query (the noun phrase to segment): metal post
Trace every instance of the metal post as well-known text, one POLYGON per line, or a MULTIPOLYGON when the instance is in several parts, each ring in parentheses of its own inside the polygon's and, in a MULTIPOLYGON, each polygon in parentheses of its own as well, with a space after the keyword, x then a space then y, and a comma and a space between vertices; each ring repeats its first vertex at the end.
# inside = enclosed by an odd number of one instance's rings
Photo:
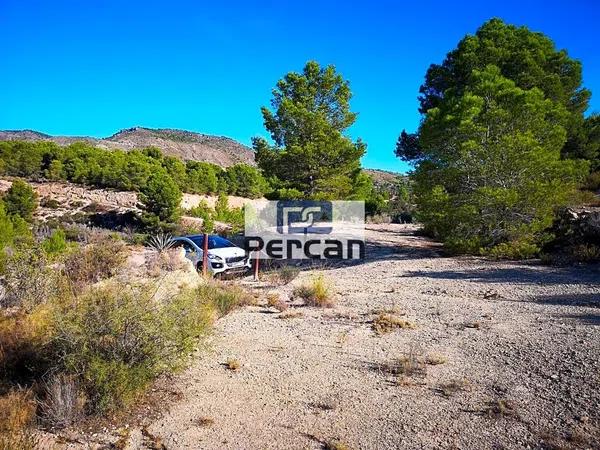
POLYGON ((254 281, 259 281, 259 274, 260 256, 260 252, 256 252, 255 254, 255 258, 254 277, 254 281))
POLYGON ((207 276, 208 256, 208 234, 204 232, 203 245, 203 255, 202 259, 203 263, 202 264, 202 268, 203 276, 205 277, 207 276))

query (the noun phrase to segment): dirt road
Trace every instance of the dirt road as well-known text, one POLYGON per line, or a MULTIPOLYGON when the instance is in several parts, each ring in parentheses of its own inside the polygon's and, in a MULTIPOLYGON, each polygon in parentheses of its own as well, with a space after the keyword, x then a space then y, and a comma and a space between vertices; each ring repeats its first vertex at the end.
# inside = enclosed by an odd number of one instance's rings
MULTIPOLYGON (((353 449, 411 448, 594 448, 600 440, 600 267, 552 268, 527 263, 497 262, 474 258, 440 258, 434 244, 414 235, 414 227, 404 225, 369 225, 367 259, 359 264, 322 270, 335 285, 337 303, 334 309, 292 307, 303 316, 285 319, 267 306, 249 306, 219 321, 211 352, 200 354, 194 366, 175 378, 172 388, 183 394, 161 418, 149 424, 148 433, 161 439, 168 449, 242 449, 323 448, 335 442, 353 449), (374 331, 372 321, 382 309, 415 324, 415 329, 400 329, 380 335, 374 331), (229 358, 237 360, 242 367, 234 372, 224 365, 229 358)), ((297 285, 315 274, 307 270, 291 284, 297 285)), ((267 292, 270 286, 263 284, 258 287, 267 292)))

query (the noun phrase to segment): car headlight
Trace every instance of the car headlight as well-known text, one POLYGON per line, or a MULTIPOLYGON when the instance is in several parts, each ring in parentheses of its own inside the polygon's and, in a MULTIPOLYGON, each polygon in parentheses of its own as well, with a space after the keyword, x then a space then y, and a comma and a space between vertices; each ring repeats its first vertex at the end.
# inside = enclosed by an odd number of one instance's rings
POLYGON ((210 254, 208 254, 208 259, 212 260, 213 261, 222 261, 222 258, 216 255, 210 254))

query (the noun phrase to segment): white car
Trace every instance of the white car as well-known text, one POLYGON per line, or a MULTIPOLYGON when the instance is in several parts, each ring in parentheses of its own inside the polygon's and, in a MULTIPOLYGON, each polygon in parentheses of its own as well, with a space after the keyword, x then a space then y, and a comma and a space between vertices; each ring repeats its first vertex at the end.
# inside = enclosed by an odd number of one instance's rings
MULTIPOLYGON (((214 276, 221 274, 245 273, 250 270, 251 265, 251 261, 244 250, 223 237, 216 235, 208 235, 208 272, 214 276)), ((173 248, 183 248, 187 258, 191 260, 198 271, 202 271, 204 240, 204 234, 172 238, 174 242, 173 248)))

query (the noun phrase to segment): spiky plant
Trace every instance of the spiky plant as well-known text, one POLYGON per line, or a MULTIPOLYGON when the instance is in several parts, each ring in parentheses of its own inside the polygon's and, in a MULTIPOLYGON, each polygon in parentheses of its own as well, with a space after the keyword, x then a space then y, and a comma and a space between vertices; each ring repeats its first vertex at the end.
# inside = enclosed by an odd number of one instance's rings
POLYGON ((148 247, 159 253, 161 253, 168 250, 174 246, 175 242, 170 234, 159 233, 152 236, 148 240, 148 247))

